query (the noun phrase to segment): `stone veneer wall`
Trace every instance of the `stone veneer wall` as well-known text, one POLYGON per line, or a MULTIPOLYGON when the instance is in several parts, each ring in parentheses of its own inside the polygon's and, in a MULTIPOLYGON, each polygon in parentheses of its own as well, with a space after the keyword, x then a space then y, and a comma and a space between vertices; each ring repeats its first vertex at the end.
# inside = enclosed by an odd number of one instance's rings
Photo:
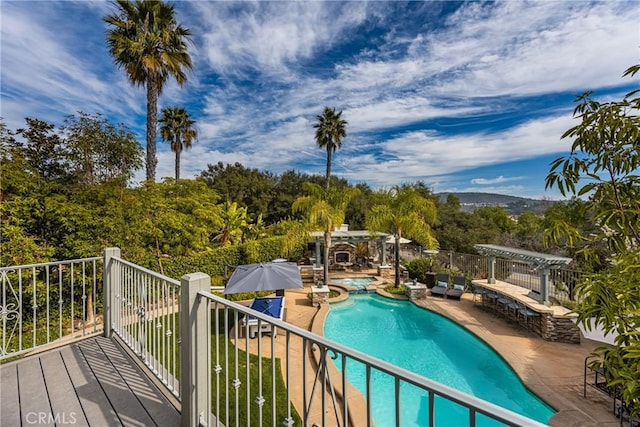
POLYGON ((389 279, 394 278, 395 273, 395 269, 390 268, 386 267, 381 267, 379 266, 377 270, 378 270, 378 276, 379 276, 383 279, 389 279))
POLYGON ((312 295, 312 304, 315 308, 323 304, 327 304, 328 302, 329 293, 328 291, 326 292, 313 292, 312 295))
POLYGON ((405 295, 411 300, 425 299, 427 295, 426 293, 427 287, 423 285, 418 286, 414 286, 410 284, 405 284, 405 295))
POLYGON ((545 313, 540 320, 540 334, 544 340, 558 342, 579 344, 581 340, 581 334, 579 329, 573 321, 571 317, 555 317, 545 313))

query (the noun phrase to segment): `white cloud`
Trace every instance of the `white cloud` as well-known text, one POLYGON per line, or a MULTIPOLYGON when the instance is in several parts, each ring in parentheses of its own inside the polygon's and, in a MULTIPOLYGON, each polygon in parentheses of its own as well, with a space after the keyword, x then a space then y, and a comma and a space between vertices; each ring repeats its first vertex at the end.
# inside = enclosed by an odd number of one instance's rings
MULTIPOLYGON (((419 180, 446 188, 454 185, 465 189, 470 180, 453 182, 459 172, 568 151, 569 145, 558 138, 571 124, 571 101, 532 102, 533 97, 629 84, 619 77, 624 69, 638 61, 638 2, 538 2, 516 1, 463 3, 456 13, 443 20, 438 3, 350 2, 196 2, 176 2, 179 18, 193 33, 194 71, 183 89, 170 80, 160 99, 159 107, 184 104, 197 121, 201 139, 182 156, 183 177, 198 175, 211 162, 235 163, 277 173, 293 168, 312 173, 324 172, 325 152, 316 147, 312 123, 325 105, 344 110, 348 136, 334 158, 334 173, 357 182, 366 181, 375 187, 419 180)), ((100 112, 135 129, 144 141, 145 89, 131 86, 122 70, 116 69, 105 48, 103 14, 113 8, 106 2, 40 2, 37 9, 23 2, 2 1, 2 39, 2 115, 11 129, 22 125, 25 115, 56 122, 75 111, 100 112)), ((518 186, 502 186, 516 178, 506 174, 501 180, 486 173, 472 181, 472 185, 518 190, 518 186)), ((160 142, 158 176, 173 176, 174 154, 160 142)))
POLYGON ((501 175, 495 178, 477 178, 471 179, 471 183, 477 185, 490 185, 503 183, 511 181, 515 181, 524 179, 525 178, 520 176, 518 177, 505 177, 501 175))

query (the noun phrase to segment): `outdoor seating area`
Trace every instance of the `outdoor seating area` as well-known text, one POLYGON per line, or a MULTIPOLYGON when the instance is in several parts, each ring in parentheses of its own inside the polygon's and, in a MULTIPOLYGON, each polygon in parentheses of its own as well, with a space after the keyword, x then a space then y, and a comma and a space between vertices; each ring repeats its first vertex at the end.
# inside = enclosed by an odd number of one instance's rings
POLYGON ((580 331, 573 321, 575 315, 571 314, 569 309, 558 305, 546 305, 531 297, 528 289, 501 281, 491 284, 485 279, 472 281, 474 300, 477 304, 479 299, 481 307, 508 321, 519 325, 525 329, 539 335, 546 340, 574 343, 579 343, 581 338, 580 331))
MULTIPOLYGON (((259 297, 254 299, 251 304, 250 308, 257 311, 268 315, 279 320, 283 320, 285 308, 285 296, 270 296, 268 297, 259 297)), ((249 334, 252 339, 259 333, 270 333, 275 337, 277 333, 277 329, 275 325, 260 321, 256 318, 252 316, 248 316, 242 319, 242 326, 248 325, 249 329, 249 334)))
POLYGON ((453 285, 450 286, 451 279, 449 273, 437 273, 435 286, 432 287, 430 291, 432 296, 436 296, 444 298, 457 299, 459 300, 465 291, 466 285, 466 277, 457 275, 453 277, 453 285))

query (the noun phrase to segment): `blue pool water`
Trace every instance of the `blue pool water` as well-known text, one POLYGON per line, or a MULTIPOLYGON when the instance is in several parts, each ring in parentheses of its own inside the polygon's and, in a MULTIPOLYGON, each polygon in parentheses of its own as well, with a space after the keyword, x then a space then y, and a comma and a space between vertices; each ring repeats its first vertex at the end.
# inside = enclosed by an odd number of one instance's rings
POLYGON ((361 289, 365 289, 372 282, 378 280, 373 277, 358 277, 356 278, 338 278, 330 279, 330 283, 342 284, 352 286, 361 289))
MULTIPOLYGON (((455 323, 435 313, 417 307, 409 302, 392 300, 369 294, 353 295, 345 302, 332 304, 324 326, 324 335, 328 338, 431 379, 542 422, 546 423, 555 412, 526 388, 514 372, 499 355, 480 339, 455 323)), ((372 413, 375 424, 379 426, 395 425, 395 413, 393 396, 394 382, 388 375, 372 370, 372 413)), ((401 384, 401 426, 428 426, 428 402, 426 393, 410 385, 401 384)), ((436 426, 468 425, 468 410, 436 396, 435 405, 436 426)), ((366 389, 364 365, 348 360, 347 379, 364 394, 366 389)), ((478 415, 478 426, 492 426, 503 425, 478 415)), ((340 369, 342 360, 336 359, 336 363, 340 369)))

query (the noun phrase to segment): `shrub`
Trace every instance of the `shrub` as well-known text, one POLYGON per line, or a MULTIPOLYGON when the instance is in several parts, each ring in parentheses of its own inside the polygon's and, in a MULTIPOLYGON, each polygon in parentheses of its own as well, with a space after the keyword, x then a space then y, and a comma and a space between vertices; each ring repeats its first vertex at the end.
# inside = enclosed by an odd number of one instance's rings
POLYGON ((427 283, 426 273, 431 271, 432 265, 432 260, 427 258, 417 258, 407 263, 406 267, 409 272, 410 279, 415 279, 419 282, 423 283, 427 283))
POLYGON ((405 288, 404 284, 400 284, 400 286, 396 288, 394 284, 390 284, 384 288, 385 291, 391 294, 398 295, 404 295, 405 293, 405 288))

